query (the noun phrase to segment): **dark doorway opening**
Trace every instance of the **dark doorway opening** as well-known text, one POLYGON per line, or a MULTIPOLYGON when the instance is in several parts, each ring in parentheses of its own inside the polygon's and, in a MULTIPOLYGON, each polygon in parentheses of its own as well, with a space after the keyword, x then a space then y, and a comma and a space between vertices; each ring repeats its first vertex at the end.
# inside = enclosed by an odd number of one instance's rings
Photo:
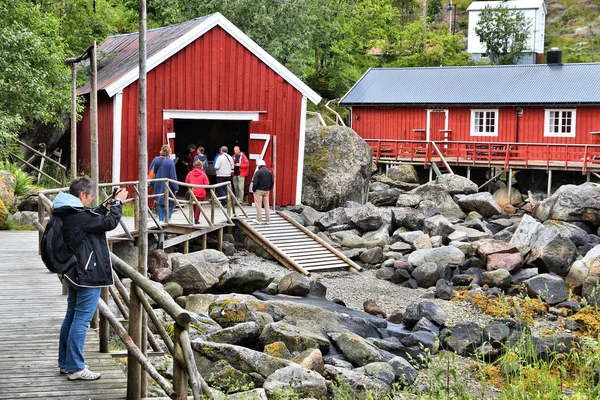
POLYGON ((206 172, 212 184, 216 181, 213 166, 213 160, 218 153, 221 146, 228 146, 228 154, 232 155, 234 146, 238 145, 243 152, 248 152, 249 136, 249 125, 250 121, 226 120, 218 120, 174 119, 174 130, 176 134, 174 144, 176 156, 182 161, 177 164, 177 170, 178 180, 184 181, 188 171, 187 167, 188 153, 188 145, 192 143, 198 146, 203 146, 209 161, 206 172))

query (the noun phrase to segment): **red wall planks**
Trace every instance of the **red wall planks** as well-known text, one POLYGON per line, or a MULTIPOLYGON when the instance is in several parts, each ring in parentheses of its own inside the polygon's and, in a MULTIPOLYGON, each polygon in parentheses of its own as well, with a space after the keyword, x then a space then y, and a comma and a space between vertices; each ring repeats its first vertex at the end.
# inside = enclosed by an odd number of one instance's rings
MULTIPOLYGON (((278 205, 296 204, 298 148, 302 94, 289 84, 221 28, 217 26, 152 70, 147 74, 148 150, 150 160, 155 156, 163 143, 162 110, 178 110, 261 111, 260 120, 272 120, 272 134, 277 136, 277 163, 275 167, 278 205)), ((121 153, 121 180, 136 180, 138 176, 138 81, 123 89, 123 107, 121 153)), ((101 168, 109 173, 101 179, 110 181, 112 164, 112 100, 105 95, 99 103, 105 108, 110 119, 102 118, 99 128, 108 135, 107 140, 100 142, 101 168)), ((89 140, 89 128, 87 139, 83 131, 79 141, 89 140)), ((89 153, 80 152, 84 159, 89 161, 89 153)), ((83 121, 89 124, 86 109, 83 121)))

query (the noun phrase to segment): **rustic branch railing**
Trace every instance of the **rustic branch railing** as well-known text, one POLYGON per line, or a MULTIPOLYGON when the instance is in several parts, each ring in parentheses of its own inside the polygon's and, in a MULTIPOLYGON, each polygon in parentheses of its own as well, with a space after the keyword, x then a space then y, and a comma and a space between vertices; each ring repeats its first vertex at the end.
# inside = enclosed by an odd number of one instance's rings
MULTIPOLYGON (((199 373, 195 364, 189 335, 190 323, 193 317, 186 310, 180 307, 162 287, 141 274, 118 257, 111 253, 112 266, 118 273, 131 279, 141 304, 174 360, 173 385, 160 375, 149 360, 144 351, 137 346, 119 320, 107 305, 105 299, 101 299, 98 306, 101 318, 100 341, 101 351, 108 351, 108 330, 102 329, 102 323, 108 323, 123 342, 128 351, 147 373, 164 391, 171 399, 187 399, 187 388, 191 389, 194 399, 213 398, 211 391, 199 373), (147 295, 173 319, 175 336, 173 341, 147 301, 147 295)), ((177 207, 183 211, 183 204, 190 204, 189 217, 183 214, 189 224, 193 225, 191 206, 196 204, 212 229, 219 223, 215 219, 215 210, 220 208, 227 222, 220 225, 221 239, 223 226, 232 226, 237 206, 244 216, 249 217, 231 189, 231 182, 226 182, 214 185, 195 185, 164 179, 157 179, 150 182, 163 181, 167 188, 170 181, 176 183, 190 193, 189 200, 179 200, 170 188, 163 194, 150 195, 149 199, 164 196, 167 205, 169 200, 175 202, 177 207), (193 193, 193 188, 204 188, 207 192, 207 201, 200 201, 193 193), (216 188, 226 187, 226 195, 219 197, 216 193, 216 188), (223 207, 221 200, 227 200, 227 207, 223 207), (210 213, 204 208, 210 205, 210 213)), ((56 194, 60 191, 68 191, 68 187, 43 191, 38 194, 38 220, 35 224, 39 231, 40 239, 52 210, 52 202, 48 196, 56 194)), ((112 296, 122 316, 127 320, 129 313, 129 295, 115 273, 115 285, 107 290, 112 296)), ((138 204, 138 181, 100 184, 98 204, 108 197, 107 188, 126 186, 133 187, 133 197, 126 201, 135 203, 135 216, 140 208, 148 205, 138 204)), ((148 342, 154 351, 162 354, 159 344, 148 329, 148 342)), ((164 230, 162 224, 157 221, 153 214, 149 212, 160 232, 164 230)), ((134 238, 124 224, 121 225, 128 236, 125 240, 130 240, 134 238)))
MULTIPOLYGON (((55 160, 43 153, 31 147, 25 143, 19 140, 15 141, 20 145, 27 148, 31 151, 37 156, 41 158, 40 167, 39 169, 31 163, 33 157, 28 160, 25 160, 13 153, 9 153, 10 157, 18 160, 25 165, 46 177, 57 184, 65 186, 66 184, 66 167, 61 164, 55 160), (45 172, 43 170, 43 163, 44 159, 57 167, 60 173, 60 181, 59 181, 45 172)), ((39 178, 38 181, 39 184, 39 178)))

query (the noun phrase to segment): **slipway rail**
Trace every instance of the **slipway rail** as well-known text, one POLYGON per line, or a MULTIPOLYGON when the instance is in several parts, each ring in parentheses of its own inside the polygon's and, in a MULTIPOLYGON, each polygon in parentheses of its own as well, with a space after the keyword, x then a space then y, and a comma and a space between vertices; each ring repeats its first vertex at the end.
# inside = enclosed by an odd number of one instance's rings
POLYGON ((236 218, 235 222, 242 230, 282 264, 288 268, 309 276, 311 272, 317 272, 341 270, 349 270, 360 271, 362 268, 328 243, 282 212, 271 213, 271 224, 254 225, 250 221, 256 218, 256 212, 250 212, 247 218, 236 218))

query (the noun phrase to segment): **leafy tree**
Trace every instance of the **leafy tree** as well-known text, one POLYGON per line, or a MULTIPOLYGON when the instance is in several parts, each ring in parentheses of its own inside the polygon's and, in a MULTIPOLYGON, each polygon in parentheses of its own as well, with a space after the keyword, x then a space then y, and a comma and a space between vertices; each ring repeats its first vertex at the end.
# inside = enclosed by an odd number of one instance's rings
POLYGON ((443 3, 442 0, 428 0, 426 1, 427 13, 428 21, 431 22, 435 21, 439 16, 442 11, 443 7, 443 3))
POLYGON ((447 66, 462 65, 468 65, 470 62, 469 54, 462 51, 464 48, 464 39, 459 35, 454 35, 450 33, 447 25, 442 25, 436 29, 431 23, 428 29, 427 38, 425 44, 423 41, 423 30, 422 21, 417 21, 406 25, 402 30, 397 32, 394 42, 391 42, 385 49, 382 66, 391 67, 447 66))
POLYGON ((39 7, 26 0, 8 0, 0 3, 0 46, 0 158, 5 158, 7 146, 21 131, 37 122, 49 124, 60 124, 59 112, 69 106, 69 74, 64 62, 65 57, 64 44, 59 33, 61 28, 58 19, 41 11, 39 7))
POLYGON ((520 60, 527 45, 531 25, 531 21, 518 11, 507 7, 500 6, 496 7, 492 7, 488 5, 480 12, 480 20, 475 28, 475 32, 479 37, 481 42, 485 44, 487 53, 490 59, 493 64, 515 64, 520 60))

